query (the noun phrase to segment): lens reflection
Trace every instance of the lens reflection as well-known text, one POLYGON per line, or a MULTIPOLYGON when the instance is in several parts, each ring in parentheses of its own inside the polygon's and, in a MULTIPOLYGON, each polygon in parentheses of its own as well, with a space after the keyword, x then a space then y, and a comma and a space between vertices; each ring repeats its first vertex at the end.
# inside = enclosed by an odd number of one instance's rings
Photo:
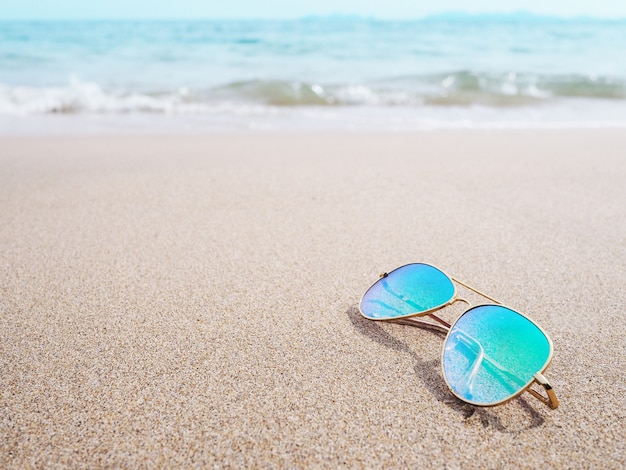
POLYGON ((499 305, 476 306, 464 313, 455 323, 448 334, 444 347, 443 358, 444 375, 448 384, 455 394, 464 400, 477 405, 486 405, 495 404, 509 398, 527 386, 533 379, 534 374, 544 369, 551 355, 551 345, 544 333, 531 321, 515 311, 499 305))
POLYGON ((368 290, 361 301, 360 308, 363 315, 370 319, 386 319, 397 318, 424 312, 444 305, 453 298, 455 291, 453 283, 443 272, 432 266, 420 263, 407 265, 393 271, 381 279, 368 290))

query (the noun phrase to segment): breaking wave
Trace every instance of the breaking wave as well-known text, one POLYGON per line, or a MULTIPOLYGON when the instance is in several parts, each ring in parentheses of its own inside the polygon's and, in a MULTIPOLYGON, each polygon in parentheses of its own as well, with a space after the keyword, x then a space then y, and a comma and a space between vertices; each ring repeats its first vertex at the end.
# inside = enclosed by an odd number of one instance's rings
POLYGON ((319 83, 303 80, 260 80, 239 81, 205 89, 192 89, 184 86, 167 90, 128 90, 72 79, 66 85, 42 87, 0 85, 0 114, 13 115, 90 113, 95 114, 129 114, 134 113, 179 114, 264 113, 268 108, 317 106, 322 107, 350 106, 457 107, 480 106, 502 108, 543 105, 570 99, 583 99, 621 101, 626 99, 626 81, 609 77, 573 75, 492 74, 459 71, 451 73, 394 78, 366 83, 319 83))

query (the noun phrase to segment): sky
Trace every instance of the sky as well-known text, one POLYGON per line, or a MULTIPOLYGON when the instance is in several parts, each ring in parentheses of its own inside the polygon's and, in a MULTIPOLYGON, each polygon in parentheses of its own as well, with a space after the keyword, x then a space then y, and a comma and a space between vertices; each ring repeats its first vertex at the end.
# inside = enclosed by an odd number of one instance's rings
POLYGON ((380 18, 401 19, 417 18, 450 11, 475 13, 488 12, 513 12, 521 10, 543 15, 565 16, 626 17, 626 1, 622 0, 447 0, 430 1, 410 0, 291 0, 196 0, 0 0, 0 19, 132 19, 153 18, 157 19, 254 18, 296 18, 311 15, 349 14, 380 18))

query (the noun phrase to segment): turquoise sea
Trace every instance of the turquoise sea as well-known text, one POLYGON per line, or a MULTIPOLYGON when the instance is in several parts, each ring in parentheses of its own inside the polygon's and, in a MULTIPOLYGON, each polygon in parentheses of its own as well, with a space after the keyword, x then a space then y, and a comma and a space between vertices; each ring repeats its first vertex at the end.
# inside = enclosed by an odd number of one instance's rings
POLYGON ((3 133, 71 127, 91 129, 125 127, 148 130, 187 129, 412 129, 494 127, 626 127, 626 20, 560 19, 519 14, 502 16, 445 15, 410 21, 384 21, 354 17, 328 17, 281 21, 260 20, 232 21, 91 21, 51 22, 0 21, 0 125, 3 133))

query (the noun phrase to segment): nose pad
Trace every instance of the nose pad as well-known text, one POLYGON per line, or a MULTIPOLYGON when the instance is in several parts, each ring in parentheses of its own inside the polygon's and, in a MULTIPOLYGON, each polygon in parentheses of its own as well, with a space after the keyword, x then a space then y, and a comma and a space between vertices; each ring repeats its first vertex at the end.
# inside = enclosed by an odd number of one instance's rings
POLYGON ((457 390, 464 396, 471 399, 473 396, 473 386, 482 362, 484 358, 484 351, 482 346, 470 336, 459 330, 454 330, 447 343, 446 349, 454 348, 463 354, 468 361, 466 370, 463 376, 456 384, 457 390))

